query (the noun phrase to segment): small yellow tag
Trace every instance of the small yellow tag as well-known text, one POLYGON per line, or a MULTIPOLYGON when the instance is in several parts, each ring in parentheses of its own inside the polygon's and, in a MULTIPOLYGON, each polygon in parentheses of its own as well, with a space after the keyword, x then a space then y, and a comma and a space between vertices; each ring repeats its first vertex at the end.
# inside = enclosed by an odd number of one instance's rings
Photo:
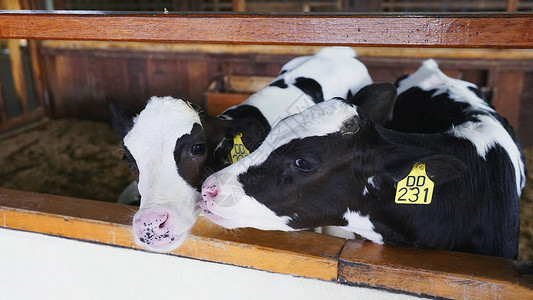
POLYGON ((229 159, 231 163, 235 163, 237 161, 250 154, 249 150, 245 147, 241 139, 242 135, 242 133, 238 133, 234 138, 234 144, 232 150, 231 150, 229 155, 229 159))
POLYGON ((425 164, 421 163, 416 163, 410 173, 403 179, 398 182, 395 197, 395 203, 402 204, 430 204, 433 196, 434 183, 427 175, 425 169, 425 164))

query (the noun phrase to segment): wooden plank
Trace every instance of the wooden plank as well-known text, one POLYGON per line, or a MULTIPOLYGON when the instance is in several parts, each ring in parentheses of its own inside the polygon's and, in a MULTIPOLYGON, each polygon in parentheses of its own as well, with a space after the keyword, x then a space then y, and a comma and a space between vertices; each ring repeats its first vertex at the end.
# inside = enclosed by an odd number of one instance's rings
POLYGON ((218 115, 231 106, 240 104, 241 103, 248 98, 252 94, 244 93, 226 93, 208 92, 205 97, 206 99, 206 107, 208 115, 218 115))
POLYGON ((21 125, 28 122, 40 119, 42 119, 45 115, 44 109, 41 107, 39 107, 34 110, 29 112, 2 122, 0 122, 0 132, 7 130, 13 127, 21 125))
POLYGON ((155 14, 149 15, 76 13, 8 12, 0 12, 0 38, 84 40, 146 41, 253 44, 327 45, 433 47, 474 48, 533 48, 533 34, 529 33, 533 27, 533 14, 514 13, 502 14, 473 14, 407 15, 403 14, 375 15, 311 15, 307 14, 283 15, 199 14, 155 14))
POLYGON ((45 83, 44 85, 45 80, 44 75, 42 71, 43 66, 42 65, 42 57, 40 53, 40 41, 36 41, 30 40, 28 43, 29 54, 30 58, 30 62, 32 73, 32 79, 34 84, 33 88, 35 89, 39 107, 40 106, 45 106, 45 99, 44 101, 45 93, 45 83))
POLYGON ((209 66, 209 62, 205 60, 191 60, 186 63, 187 92, 191 99, 186 99, 195 103, 200 103, 202 95, 207 88, 211 79, 208 70, 209 66))
MULTIPOLYGON (((220 54, 224 53, 241 54, 289 55, 299 56, 306 55, 313 55, 322 49, 322 46, 297 46, 275 45, 244 45, 222 44, 188 44, 166 43, 130 42, 81 41, 80 41, 47 40, 42 42, 42 47, 51 50, 51 48, 58 49, 101 49, 99 50, 121 49, 145 51, 149 51, 153 53, 162 52, 200 53, 220 54)), ((354 47, 360 57, 366 56, 377 57, 409 57, 432 58, 456 58, 479 59, 494 59, 517 60, 533 59, 533 51, 521 49, 481 49, 411 48, 371 47, 354 47)))
MULTIPOLYGON (((19 104, 23 113, 28 112, 28 100, 27 96, 22 63, 22 52, 20 48, 20 41, 16 40, 8 40, 9 57, 14 85, 15 90, 19 104)), ((8 0, 3 2, 3 9, 10 10, 21 10, 21 4, 19 0, 8 0)))
POLYGON ((519 128, 520 113, 520 109, 522 101, 522 94, 524 86, 524 72, 514 71, 499 71, 497 75, 496 85, 493 92, 492 103, 496 110, 504 117, 508 120, 511 125, 515 128, 519 128))
MULTIPOLYGON (((245 229, 237 231, 226 231, 201 217, 193 228, 192 233, 179 248, 170 253, 176 255, 281 273, 327 280, 337 280, 337 259, 344 244, 344 239, 321 235, 310 232, 290 233, 245 229)), ((4 227, 96 242, 135 248, 139 248, 133 241, 131 230, 131 219, 137 208, 132 206, 12 190, 0 188, 0 226, 4 227)))
POLYGON ((3 90, 3 86, 1 80, 0 81, 0 128, 1 126, 5 126, 3 123, 7 121, 7 117, 5 107, 5 100, 3 94, 4 94, 3 90))
POLYGON ((246 5, 245 0, 232 0, 233 11, 238 12, 243 12, 247 9, 245 9, 246 5))
POLYGON ((229 92, 251 93, 251 94, 256 92, 270 84, 275 77, 263 76, 228 76, 223 80, 227 81, 228 87, 225 89, 229 92))
POLYGON ((20 48, 19 40, 8 40, 9 57, 11 66, 11 69, 16 95, 23 113, 28 112, 28 102, 25 83, 24 79, 24 75, 22 63, 22 52, 20 48))
POLYGON ((511 12, 516 11, 517 9, 517 4, 518 0, 507 0, 507 2, 506 11, 511 12))
POLYGON ((520 266, 518 262, 508 259, 463 253, 459 252, 384 246, 368 242, 348 241, 345 246, 340 256, 339 275, 339 281, 359 285, 390 289, 420 295, 457 299, 533 299, 533 276, 522 274, 517 270, 520 266))

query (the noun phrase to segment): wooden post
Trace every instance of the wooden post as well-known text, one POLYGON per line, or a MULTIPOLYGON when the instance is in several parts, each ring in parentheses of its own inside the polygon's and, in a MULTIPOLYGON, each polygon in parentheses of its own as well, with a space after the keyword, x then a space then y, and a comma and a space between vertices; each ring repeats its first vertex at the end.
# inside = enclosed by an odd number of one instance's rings
MULTIPOLYGON (((28 40, 28 47, 32 79, 33 79, 33 87, 35 91, 38 103, 38 106, 44 107, 44 94, 45 86, 43 82, 42 61, 40 53, 41 43, 40 41, 32 40, 28 40)), ((37 5, 34 0, 20 0, 21 8, 25 10, 37 9, 37 5)))
POLYGON ((497 73, 493 75, 493 80, 496 82, 492 99, 492 103, 496 110, 504 117, 505 117, 514 128, 518 128, 520 116, 520 109, 524 84, 524 72, 518 71, 496 71, 497 73))
POLYGON ((5 103, 3 95, 3 90, 2 83, 0 80, 0 124, 2 124, 7 121, 7 117, 5 109, 3 109, 5 104, 5 103))
POLYGON ((516 11, 517 9, 517 4, 518 0, 507 0, 507 4, 506 11, 511 12, 516 11))
MULTIPOLYGON (((11 68, 16 94, 18 99, 20 103, 20 106, 23 112, 28 112, 28 101, 27 97, 22 64, 22 53, 20 47, 20 40, 14 39, 7 40, 10 57, 11 68)), ((21 5, 18 0, 8 0, 4 2, 4 8, 8 10, 21 10, 21 5)))
POLYGON ((245 0, 232 0, 233 6, 233 11, 238 12, 244 12, 245 10, 245 0))

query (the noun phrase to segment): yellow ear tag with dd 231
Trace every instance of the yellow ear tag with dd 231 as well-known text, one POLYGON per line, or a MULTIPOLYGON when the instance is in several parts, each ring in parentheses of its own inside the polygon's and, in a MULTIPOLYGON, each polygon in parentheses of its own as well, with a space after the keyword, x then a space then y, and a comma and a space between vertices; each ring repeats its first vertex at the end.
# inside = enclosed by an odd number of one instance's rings
POLYGON ((238 133, 234 138, 233 148, 231 150, 229 155, 229 159, 231 163, 234 163, 239 160, 250 154, 249 150, 245 147, 242 141, 242 133, 238 133))
POLYGON ((433 196, 434 183, 427 175, 425 169, 425 164, 421 163, 416 163, 408 175, 397 183, 395 198, 395 203, 400 204, 430 204, 433 196))

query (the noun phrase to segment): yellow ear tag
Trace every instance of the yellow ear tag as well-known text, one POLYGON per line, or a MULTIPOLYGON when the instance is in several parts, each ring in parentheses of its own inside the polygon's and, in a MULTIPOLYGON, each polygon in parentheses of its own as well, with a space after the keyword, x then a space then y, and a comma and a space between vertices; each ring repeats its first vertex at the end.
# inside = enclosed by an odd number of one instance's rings
POLYGON ((242 133, 238 133, 234 138, 233 148, 231 150, 229 155, 229 159, 231 163, 234 163, 239 160, 250 154, 249 150, 245 147, 241 139, 242 135, 242 133))
POLYGON ((395 197, 395 203, 402 204, 430 204, 433 196, 434 183, 427 175, 425 169, 425 164, 421 163, 416 163, 410 173, 403 179, 398 182, 395 197))

